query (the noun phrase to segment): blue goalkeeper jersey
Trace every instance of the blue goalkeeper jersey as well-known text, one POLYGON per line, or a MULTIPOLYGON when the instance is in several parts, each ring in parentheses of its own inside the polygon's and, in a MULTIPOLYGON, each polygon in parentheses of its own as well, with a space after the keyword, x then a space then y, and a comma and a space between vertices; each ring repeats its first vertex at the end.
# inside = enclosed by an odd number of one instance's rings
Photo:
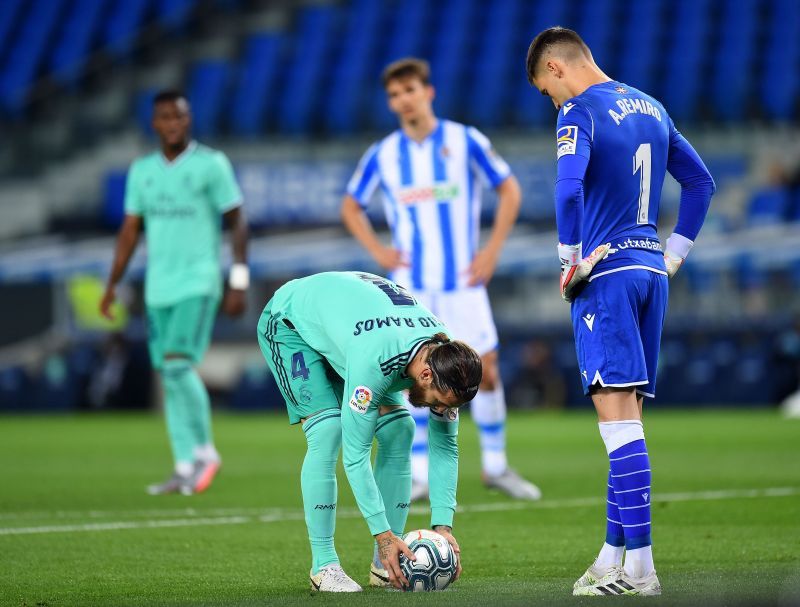
POLYGON ((559 238, 563 244, 582 244, 585 256, 600 244, 609 243, 611 248, 606 259, 595 268, 592 277, 623 269, 643 268, 665 274, 662 247, 656 233, 661 193, 672 145, 684 140, 661 104, 645 93, 614 80, 591 86, 581 94, 567 101, 559 111, 557 125, 558 176, 556 189, 559 238), (583 196, 559 196, 559 188, 566 193, 580 187, 581 178, 583 196), (582 208, 573 207, 582 203, 582 208))

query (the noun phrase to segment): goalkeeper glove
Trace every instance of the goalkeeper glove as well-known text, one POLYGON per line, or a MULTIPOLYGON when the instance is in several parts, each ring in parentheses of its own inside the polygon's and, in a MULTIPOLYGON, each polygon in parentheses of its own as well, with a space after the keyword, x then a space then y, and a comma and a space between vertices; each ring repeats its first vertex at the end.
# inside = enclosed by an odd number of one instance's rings
POLYGON ((572 302, 575 289, 584 280, 589 276, 596 265, 605 258, 610 248, 610 244, 604 244, 595 248, 589 256, 581 259, 581 244, 575 245, 565 245, 559 244, 558 249, 561 262, 560 290, 562 298, 567 302, 572 302))
POLYGON ((668 277, 671 278, 677 273, 693 245, 693 241, 677 233, 673 233, 667 240, 664 260, 668 277))

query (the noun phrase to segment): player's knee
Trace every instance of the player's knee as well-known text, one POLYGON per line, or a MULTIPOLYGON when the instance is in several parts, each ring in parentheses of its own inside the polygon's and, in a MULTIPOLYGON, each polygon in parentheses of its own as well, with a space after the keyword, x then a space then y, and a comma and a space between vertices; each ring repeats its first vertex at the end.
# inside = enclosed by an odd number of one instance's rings
POLYGON ((341 418, 337 415, 318 420, 314 420, 314 416, 310 417, 304 424, 304 430, 307 442, 307 452, 309 456, 323 460, 336 460, 341 446, 341 418))

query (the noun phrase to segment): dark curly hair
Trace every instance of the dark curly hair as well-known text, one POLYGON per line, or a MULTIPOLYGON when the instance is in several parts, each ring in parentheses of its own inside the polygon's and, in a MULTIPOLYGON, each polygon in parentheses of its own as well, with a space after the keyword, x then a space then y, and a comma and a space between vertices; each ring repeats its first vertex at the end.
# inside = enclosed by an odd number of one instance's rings
POLYGON ((463 405, 472 400, 476 394, 482 378, 482 360, 476 351, 464 342, 456 340, 451 340, 445 333, 437 333, 424 344, 430 346, 426 361, 432 372, 434 386, 444 392, 451 390, 463 405))

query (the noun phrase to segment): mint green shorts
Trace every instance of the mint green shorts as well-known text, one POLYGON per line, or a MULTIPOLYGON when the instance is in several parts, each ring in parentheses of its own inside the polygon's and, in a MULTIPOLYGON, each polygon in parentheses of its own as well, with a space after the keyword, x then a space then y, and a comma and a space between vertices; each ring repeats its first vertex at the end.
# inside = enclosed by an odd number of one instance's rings
POLYGON ((161 307, 147 307, 148 329, 148 343, 152 366, 157 369, 161 369, 166 354, 182 354, 197 364, 202 359, 210 343, 214 323, 220 300, 215 296, 199 296, 185 299, 171 306, 161 307))
POLYGON ((336 373, 326 359, 318 352, 309 346, 284 318, 270 314, 266 309, 258 322, 258 341, 263 355, 285 400, 290 424, 297 424, 303 419, 321 410, 341 407, 344 385, 343 379, 336 373))

